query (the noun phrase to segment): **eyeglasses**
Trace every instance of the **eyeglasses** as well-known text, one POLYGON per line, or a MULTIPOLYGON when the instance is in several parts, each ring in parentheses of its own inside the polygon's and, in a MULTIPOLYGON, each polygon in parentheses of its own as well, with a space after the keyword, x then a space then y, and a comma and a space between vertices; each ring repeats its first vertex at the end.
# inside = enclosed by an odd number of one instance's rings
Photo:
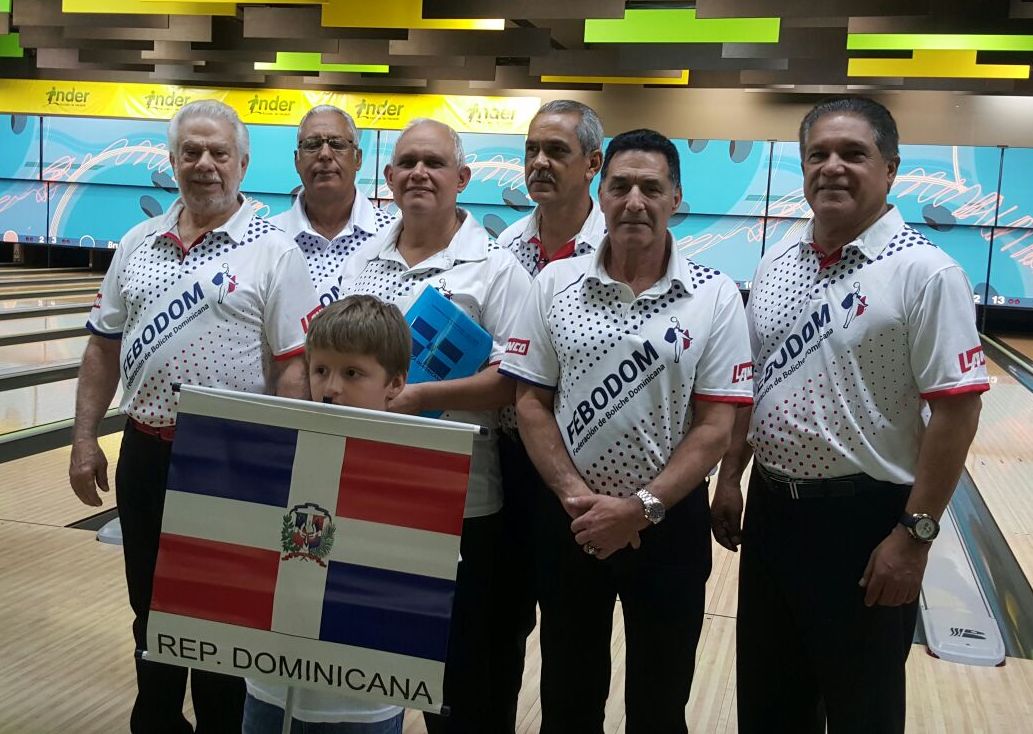
POLYGON ((355 146, 353 142, 341 137, 321 137, 309 137, 298 142, 298 149, 302 152, 308 154, 315 154, 322 150, 324 145, 329 145, 332 151, 337 152, 343 152, 355 146))

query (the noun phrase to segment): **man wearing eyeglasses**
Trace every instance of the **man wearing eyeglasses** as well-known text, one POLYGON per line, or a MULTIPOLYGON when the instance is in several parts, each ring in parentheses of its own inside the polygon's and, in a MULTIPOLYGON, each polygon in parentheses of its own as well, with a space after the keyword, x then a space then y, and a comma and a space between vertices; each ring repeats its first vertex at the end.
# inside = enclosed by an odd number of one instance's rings
POLYGON ((339 273, 344 260, 392 219, 386 211, 374 207, 367 199, 356 192, 355 177, 362 164, 362 152, 358 145, 358 133, 352 116, 333 105, 320 105, 311 109, 302 119, 298 129, 298 144, 295 154, 295 166, 304 186, 291 209, 270 219, 293 239, 304 253, 311 277, 322 306, 327 306, 339 298, 339 273))

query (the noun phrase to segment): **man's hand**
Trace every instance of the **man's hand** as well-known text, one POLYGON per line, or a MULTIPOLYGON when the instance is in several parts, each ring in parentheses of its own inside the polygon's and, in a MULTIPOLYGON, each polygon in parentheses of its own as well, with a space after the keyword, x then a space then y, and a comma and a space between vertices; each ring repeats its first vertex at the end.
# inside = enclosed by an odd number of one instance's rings
POLYGON ((89 506, 102 506, 102 501, 96 490, 98 485, 103 492, 109 492, 107 473, 108 462, 96 438, 74 441, 72 447, 69 474, 70 483, 76 495, 80 501, 89 506))
POLYGON ((569 513, 576 517, 571 526, 576 542, 583 546, 590 543, 597 549, 596 558, 603 559, 630 544, 636 550, 640 545, 639 532, 649 527, 650 523, 645 517, 642 503, 637 497, 621 498, 594 494, 587 496, 570 497, 565 502, 569 513))
POLYGON ((402 391, 397 397, 389 401, 388 410, 393 412, 411 415, 418 415, 425 410, 421 396, 421 388, 419 384, 414 384, 410 383, 405 386, 402 391))
POLYGON ((897 606, 913 601, 919 594, 931 544, 923 544, 912 538, 905 528, 899 525, 873 550, 859 585, 866 589, 864 604, 870 607, 874 605, 897 606))
POLYGON ((711 505, 711 521, 713 536, 720 545, 733 552, 737 552, 737 548, 742 542, 741 522, 743 510, 743 498, 739 484, 727 483, 719 481, 716 486, 714 495, 711 505))

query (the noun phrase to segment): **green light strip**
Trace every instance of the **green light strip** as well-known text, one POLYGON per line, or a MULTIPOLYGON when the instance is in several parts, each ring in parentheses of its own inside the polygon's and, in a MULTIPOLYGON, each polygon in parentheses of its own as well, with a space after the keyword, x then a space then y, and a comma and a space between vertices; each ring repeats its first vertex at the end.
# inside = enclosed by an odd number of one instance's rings
POLYGON ((956 34, 848 34, 847 50, 959 50, 1004 51, 1033 51, 1033 35, 956 34))
POLYGON ((255 62, 255 69, 266 71, 321 71, 355 73, 389 73, 390 67, 386 65, 340 64, 322 63, 320 52, 277 52, 276 62, 255 62))
POLYGON ((623 19, 585 19, 584 41, 592 43, 777 43, 779 39, 780 18, 753 18, 697 19, 695 10, 683 9, 646 9, 642 10, 627 10, 623 19))
POLYGON ((0 36, 0 57, 18 58, 24 56, 24 51, 20 46, 20 38, 18 33, 9 33, 0 36))

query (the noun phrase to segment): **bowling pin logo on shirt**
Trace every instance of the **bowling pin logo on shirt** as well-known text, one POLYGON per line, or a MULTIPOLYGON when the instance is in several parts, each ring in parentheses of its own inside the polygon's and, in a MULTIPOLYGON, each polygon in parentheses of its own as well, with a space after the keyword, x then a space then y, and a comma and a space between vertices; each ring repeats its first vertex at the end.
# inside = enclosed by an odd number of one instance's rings
POLYGON ((237 276, 231 274, 228 264, 224 263, 223 270, 217 272, 211 281, 219 288, 218 303, 222 304, 226 296, 237 288, 237 276))
POLYGON ((674 362, 679 363, 681 355, 691 346, 692 338, 687 329, 682 329, 678 317, 671 317, 670 321, 675 325, 667 329, 664 337, 667 342, 672 344, 674 348, 674 362))
POLYGON ((868 301, 866 296, 861 293, 859 282, 854 282, 853 285, 854 290, 845 297, 841 304, 842 308, 846 309, 846 314, 844 324, 844 329, 849 327, 855 318, 864 314, 868 306, 868 301))

